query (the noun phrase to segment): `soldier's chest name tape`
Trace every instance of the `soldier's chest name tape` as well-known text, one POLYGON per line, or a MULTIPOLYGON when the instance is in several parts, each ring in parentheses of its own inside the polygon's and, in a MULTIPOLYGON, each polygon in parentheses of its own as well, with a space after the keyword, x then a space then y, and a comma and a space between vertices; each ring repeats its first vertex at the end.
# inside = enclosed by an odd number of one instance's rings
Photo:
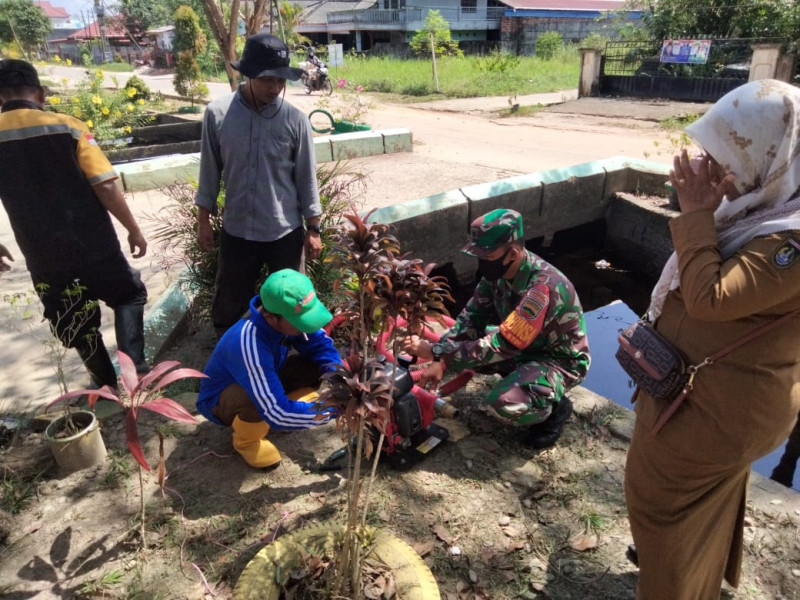
POLYGON ((549 292, 546 288, 542 288, 537 286, 527 291, 525 295, 514 311, 510 313, 500 326, 499 333, 504 338, 514 347, 521 350, 527 347, 534 341, 541 331, 549 302, 549 292))

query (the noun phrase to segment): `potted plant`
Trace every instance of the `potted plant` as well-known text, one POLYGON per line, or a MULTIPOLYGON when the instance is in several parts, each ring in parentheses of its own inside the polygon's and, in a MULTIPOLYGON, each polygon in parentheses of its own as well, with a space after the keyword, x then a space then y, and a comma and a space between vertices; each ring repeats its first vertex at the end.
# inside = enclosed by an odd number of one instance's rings
MULTIPOLYGON (((349 225, 339 228, 329 261, 340 270, 339 289, 344 298, 340 312, 349 323, 349 352, 344 365, 324 375, 326 383, 320 394, 321 409, 337 413, 336 426, 348 450, 347 514, 345 522, 319 525, 284 536, 263 549, 242 573, 234 593, 235 599, 256 598, 279 599, 282 591, 294 586, 305 586, 306 591, 323 589, 330 597, 353 598, 368 597, 431 600, 441 597, 430 570, 409 546, 385 530, 371 527, 366 523, 371 491, 392 407, 394 382, 376 348, 376 341, 384 332, 392 331, 395 356, 399 340, 410 330, 419 332, 427 319, 441 319, 446 315, 445 300, 451 300, 448 287, 443 278, 430 276, 433 265, 423 266, 421 261, 400 257, 399 243, 383 224, 368 224, 356 214, 345 215, 349 225), (393 326, 402 319, 408 324, 406 330, 393 326), (372 458, 372 464, 367 476, 364 460, 372 458), (304 576, 302 583, 291 575, 299 572, 304 576), (364 576, 367 571, 374 575, 370 578, 364 576)), ((282 597, 294 597, 294 590, 282 597)))
MULTIPOLYGON (((26 324, 28 333, 41 342, 46 349, 47 356, 61 394, 67 393, 72 371, 66 360, 71 347, 82 335, 92 351, 96 348, 97 339, 95 330, 85 334, 87 325, 98 308, 98 301, 87 301, 83 299, 84 288, 76 281, 61 293, 61 307, 57 312, 54 322, 47 324, 47 333, 43 333, 37 322, 42 318, 38 297, 48 291, 47 284, 39 284, 34 291, 6 295, 4 299, 11 310, 11 318, 16 322, 20 321, 26 324)), ((102 462, 107 454, 99 427, 99 423, 93 412, 79 409, 67 405, 63 413, 47 424, 43 437, 62 473, 69 473, 94 466, 102 462)))
MULTIPOLYGON (((144 455, 138 429, 138 421, 141 409, 159 414, 173 420, 196 425, 196 419, 178 403, 164 395, 164 388, 177 381, 187 378, 203 378, 207 376, 201 372, 190 368, 179 368, 179 361, 164 361, 154 366, 151 371, 140 378, 133 362, 124 352, 117 352, 120 369, 118 388, 104 386, 98 390, 77 390, 63 394, 51 402, 48 407, 81 395, 88 395, 90 408, 93 408, 99 397, 119 403, 125 413, 125 431, 127 447, 138 463, 138 469, 140 492, 140 533, 143 547, 146 547, 144 485, 142 470, 151 471, 150 467, 144 455)), ((166 470, 163 444, 159 444, 158 482, 163 491, 166 470)))

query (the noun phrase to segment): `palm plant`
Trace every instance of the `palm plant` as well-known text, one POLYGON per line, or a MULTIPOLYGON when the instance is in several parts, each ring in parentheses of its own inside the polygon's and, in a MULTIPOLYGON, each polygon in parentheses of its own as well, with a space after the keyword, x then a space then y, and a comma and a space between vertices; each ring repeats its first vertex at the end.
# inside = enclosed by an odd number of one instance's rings
MULTIPOLYGON (((86 395, 92 411, 99 397, 118 403, 125 412, 125 431, 127 447, 139 465, 140 505, 141 514, 140 531, 142 545, 146 548, 144 486, 142 470, 150 472, 150 467, 144 455, 139 436, 138 421, 141 409, 159 414, 173 420, 196 425, 196 419, 178 403, 164 395, 164 388, 177 381, 187 378, 204 378, 208 376, 192 368, 176 368, 181 364, 177 361, 164 361, 154 366, 150 372, 139 378, 134 363, 125 353, 118 350, 117 354, 120 368, 119 388, 104 386, 98 390, 91 389, 77 390, 63 394, 47 405, 48 409, 55 404, 73 398, 86 395)), ((165 481, 165 459, 162 442, 159 446, 158 480, 162 491, 165 481)))

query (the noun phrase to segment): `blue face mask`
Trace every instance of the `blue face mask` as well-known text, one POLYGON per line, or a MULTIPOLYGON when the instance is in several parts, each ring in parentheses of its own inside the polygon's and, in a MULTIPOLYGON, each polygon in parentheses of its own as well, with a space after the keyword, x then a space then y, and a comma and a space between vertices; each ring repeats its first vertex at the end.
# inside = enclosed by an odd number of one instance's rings
POLYGON ((510 264, 504 264, 504 261, 508 254, 508 250, 500 257, 494 260, 478 259, 478 270, 482 277, 489 281, 496 281, 503 277, 510 267, 510 264))

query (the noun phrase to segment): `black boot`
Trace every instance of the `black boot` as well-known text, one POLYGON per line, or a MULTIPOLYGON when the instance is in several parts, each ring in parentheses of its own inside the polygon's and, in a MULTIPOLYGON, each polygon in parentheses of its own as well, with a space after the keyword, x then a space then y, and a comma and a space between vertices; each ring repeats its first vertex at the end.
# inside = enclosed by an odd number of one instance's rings
POLYGON ((571 401, 567 396, 563 396, 559 402, 553 406, 552 412, 548 419, 538 424, 529 427, 526 433, 525 440, 528 445, 536 449, 544 449, 553 446, 559 438, 567 421, 572 413, 573 407, 571 401))
POLYGON ((76 349, 84 365, 90 374, 93 384, 99 388, 105 385, 117 388, 117 375, 107 350, 103 342, 102 336, 98 333, 93 338, 91 343, 81 343, 76 349))
POLYGON ((787 487, 792 487, 792 485, 798 460, 800 459, 800 421, 798 421, 790 435, 784 452, 778 464, 774 469, 770 477, 773 480, 787 487))
POLYGON ((137 373, 147 373, 150 369, 144 354, 144 340, 143 323, 144 305, 124 305, 115 308, 115 330, 118 349, 130 357, 136 367, 137 373))

